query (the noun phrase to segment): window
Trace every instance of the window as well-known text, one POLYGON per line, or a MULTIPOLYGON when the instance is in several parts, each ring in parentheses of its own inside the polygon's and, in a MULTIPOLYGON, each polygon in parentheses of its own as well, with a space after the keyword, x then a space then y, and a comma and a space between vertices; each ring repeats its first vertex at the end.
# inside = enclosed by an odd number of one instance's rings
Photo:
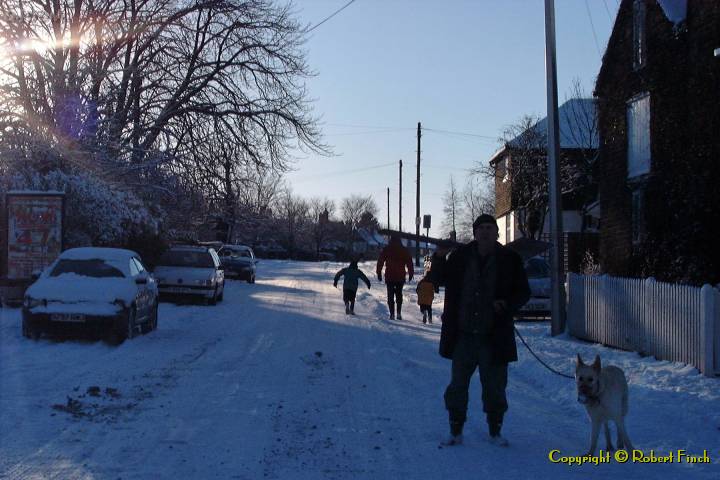
POLYGON ((508 157, 504 157, 501 161, 498 162, 497 167, 497 177, 502 179, 502 182, 505 183, 509 181, 509 180, 508 157))
POLYGON ((161 266, 205 268, 212 268, 216 266, 212 255, 206 251, 169 250, 162 255, 158 263, 161 266))
POLYGON ((633 69, 641 69, 646 63, 646 30, 645 26, 646 22, 646 8, 644 0, 635 0, 633 7, 633 69))
POLYGON ((643 211, 644 197, 642 189, 637 189, 632 194, 632 239, 633 245, 637 245, 643 240, 644 234, 644 216, 643 211))
POLYGON ((650 97, 647 93, 628 103, 627 111, 628 171, 628 178, 632 178, 649 173, 651 166, 650 129, 650 97))
POLYGON ((131 276, 136 277, 140 272, 135 262, 134 259, 131 258, 129 261, 129 268, 131 276))
POLYGON ((61 259, 52 270, 50 274, 51 277, 57 277, 66 274, 73 274, 86 277, 101 278, 117 277, 122 278, 125 276, 121 269, 103 260, 99 259, 76 260, 74 259, 61 259))
POLYGON ((133 260, 139 273, 141 273, 145 271, 146 270, 140 260, 136 258, 132 258, 132 262, 133 260))
POLYGON ((512 233, 512 214, 508 214, 505 218, 505 225, 506 229, 505 232, 505 239, 506 243, 508 243, 512 241, 511 235, 512 233))

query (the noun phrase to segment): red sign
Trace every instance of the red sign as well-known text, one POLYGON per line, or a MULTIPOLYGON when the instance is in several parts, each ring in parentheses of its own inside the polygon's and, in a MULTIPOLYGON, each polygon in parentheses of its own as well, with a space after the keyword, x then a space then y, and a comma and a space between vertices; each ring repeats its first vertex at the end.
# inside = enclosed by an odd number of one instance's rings
POLYGON ((33 271, 45 269, 61 253, 62 245, 62 231, 63 195, 14 194, 7 194, 8 231, 8 279, 23 279, 30 278, 33 271))

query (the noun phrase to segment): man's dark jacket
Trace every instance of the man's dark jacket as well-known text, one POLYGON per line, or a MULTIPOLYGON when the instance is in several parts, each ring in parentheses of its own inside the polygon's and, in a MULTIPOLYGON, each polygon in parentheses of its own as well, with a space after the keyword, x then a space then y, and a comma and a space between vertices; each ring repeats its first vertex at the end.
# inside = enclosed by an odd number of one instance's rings
MULTIPOLYGON (((530 291, 522 260, 518 254, 496 242, 495 248, 496 262, 496 273, 495 300, 504 300, 508 308, 501 313, 496 313, 490 335, 490 344, 492 351, 492 362, 498 364, 517 361, 517 353, 513 325, 513 316, 529 299, 530 291)), ((461 299, 466 266, 475 258, 471 249, 477 249, 476 241, 472 241, 449 254, 447 258, 439 256, 434 257, 430 274, 434 281, 445 286, 444 311, 442 317, 442 326, 439 352, 442 357, 452 359, 459 332, 461 299)))

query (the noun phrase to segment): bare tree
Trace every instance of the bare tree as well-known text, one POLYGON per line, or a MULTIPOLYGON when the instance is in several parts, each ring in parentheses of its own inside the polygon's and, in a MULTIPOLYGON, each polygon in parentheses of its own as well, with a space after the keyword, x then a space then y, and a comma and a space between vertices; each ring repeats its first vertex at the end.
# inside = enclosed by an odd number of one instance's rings
POLYGON ((460 227, 457 237, 459 241, 470 241, 473 237, 472 224, 477 217, 484 213, 494 215, 494 197, 493 193, 487 186, 487 182, 483 182, 481 178, 477 175, 471 175, 467 180, 465 185, 460 195, 461 204, 459 225, 460 227))
POLYGON ((442 227, 444 232, 451 238, 457 235, 456 218, 460 216, 461 202, 460 194, 455 183, 453 176, 451 174, 447 189, 443 196, 443 211, 444 217, 442 221, 442 227))
POLYGON ((315 250, 317 260, 319 260, 321 247, 323 243, 328 237, 330 230, 330 222, 335 210, 335 203, 331 199, 315 197, 310 199, 309 204, 309 212, 311 224, 311 234, 315 250))
POLYGON ((589 208, 596 199, 596 191, 595 187, 597 183, 594 173, 599 153, 599 131, 596 99, 589 98, 579 79, 575 77, 569 92, 566 96, 566 112, 569 121, 561 125, 561 135, 571 140, 573 144, 580 147, 576 150, 580 153, 568 167, 567 184, 567 191, 572 191, 581 199, 580 206, 580 213, 582 220, 581 231, 586 231, 586 220, 589 208))
POLYGON ((378 208, 372 196, 363 196, 355 194, 343 199, 341 203, 341 216, 346 228, 348 245, 351 243, 355 232, 359 226, 361 220, 366 212, 373 216, 377 216, 378 208))
POLYGON ((280 196, 277 203, 277 216, 284 227, 284 231, 286 244, 290 258, 294 258, 296 254, 298 245, 298 241, 303 229, 306 225, 308 218, 309 206, 307 201, 293 194, 289 187, 280 196))
POLYGON ((304 80, 312 74, 304 60, 305 30, 291 16, 291 5, 277 5, 268 0, 57 0, 52 2, 0 0, 0 37, 4 40, 0 66, 0 138, 4 142, 8 129, 28 132, 29 137, 44 137, 60 152, 52 168, 92 170, 98 175, 131 176, 136 183, 143 183, 145 171, 161 160, 172 177, 179 174, 197 184, 217 182, 218 186, 228 185, 238 162, 253 164, 282 173, 287 167, 291 149, 298 148, 324 153, 329 150, 321 143, 316 118, 312 115, 304 80), (225 161, 206 165, 211 150, 226 149, 225 161), (195 149, 200 140, 213 143, 204 152, 195 149))
POLYGON ((354 194, 349 197, 343 199, 341 205, 341 210, 342 220, 351 231, 354 231, 357 227, 364 213, 368 212, 374 216, 378 213, 378 208, 372 196, 363 196, 354 194))

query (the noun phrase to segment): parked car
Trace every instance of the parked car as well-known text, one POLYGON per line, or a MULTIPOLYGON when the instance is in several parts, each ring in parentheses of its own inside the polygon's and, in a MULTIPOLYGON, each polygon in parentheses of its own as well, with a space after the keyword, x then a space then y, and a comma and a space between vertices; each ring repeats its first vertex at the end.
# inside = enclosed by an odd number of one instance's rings
POLYGON ((198 297, 203 299, 209 304, 213 305, 223 300, 224 293, 225 275, 216 251, 212 247, 191 245, 172 246, 160 258, 154 272, 161 296, 177 296, 198 297))
POLYGON ((119 342, 132 337, 138 332, 146 333, 157 328, 158 312, 158 288, 154 279, 145 268, 138 254, 129 250, 109 248, 86 247, 66 250, 49 266, 39 276, 25 293, 22 310, 22 332, 25 337, 38 339, 45 331, 57 331, 72 325, 82 325, 101 329, 119 342))
POLYGON ((544 258, 538 256, 527 259, 525 263, 525 267, 531 292, 531 298, 519 311, 519 316, 546 316, 550 315, 551 305, 551 291, 550 266, 544 258))
POLYGON ((243 279, 250 283, 255 283, 256 271, 256 265, 258 261, 255 257, 253 250, 250 247, 242 245, 224 245, 219 252, 220 261, 224 268, 226 277, 234 276, 239 279, 243 279))

